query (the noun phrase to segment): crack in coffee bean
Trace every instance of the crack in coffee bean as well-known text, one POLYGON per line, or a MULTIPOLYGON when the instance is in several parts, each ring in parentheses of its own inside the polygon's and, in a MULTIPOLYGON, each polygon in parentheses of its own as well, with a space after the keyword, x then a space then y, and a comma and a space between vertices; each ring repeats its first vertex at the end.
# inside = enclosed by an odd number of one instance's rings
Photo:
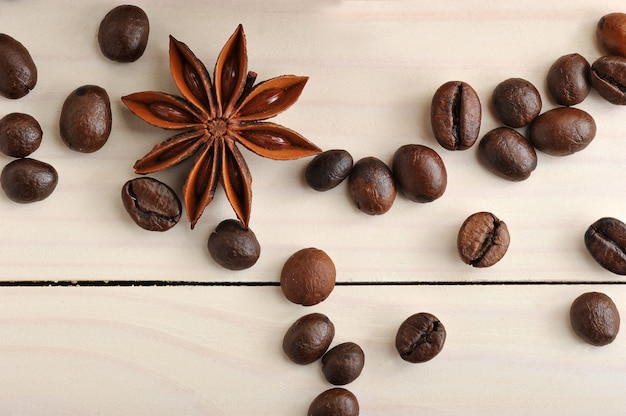
POLYGON ((508 229, 505 223, 489 212, 479 212, 472 215, 465 220, 460 229, 457 239, 457 246, 460 257, 465 263, 474 267, 488 267, 498 262, 506 254, 510 240, 508 229))
POLYGON ((137 196, 134 191, 133 183, 129 183, 128 192, 132 200, 134 205, 137 210, 137 214, 143 217, 146 221, 153 217, 169 222, 176 222, 177 220, 176 216, 171 216, 163 214, 156 212, 145 210, 142 206, 142 202, 137 196))
POLYGON ((594 259, 604 268, 616 274, 622 275, 626 275, 626 224, 615 218, 605 217, 598 220, 589 226, 584 236, 584 242, 587 249, 594 259))

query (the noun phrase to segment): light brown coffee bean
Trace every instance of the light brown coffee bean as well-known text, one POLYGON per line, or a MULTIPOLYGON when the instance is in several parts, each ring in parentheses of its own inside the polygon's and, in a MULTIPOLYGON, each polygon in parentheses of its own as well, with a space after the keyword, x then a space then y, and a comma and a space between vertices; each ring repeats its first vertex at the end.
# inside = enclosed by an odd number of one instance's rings
POLYGON ((298 251, 289 257, 283 266, 281 273, 280 282, 281 289, 286 298, 291 302, 305 306, 311 306, 319 303, 325 300, 330 294, 334 288, 336 277, 336 271, 335 266, 332 260, 324 251, 314 248, 306 248, 298 251))
POLYGON ((95 152, 104 146, 110 135, 112 124, 112 117, 110 101, 107 92, 101 87, 94 85, 86 85, 78 88, 67 97, 62 107, 60 119, 60 133, 63 141, 71 150, 87 153, 95 152))
POLYGON ((508 249, 510 238, 508 229, 505 223, 489 212, 477 212, 466 219, 460 228, 457 239, 457 248, 460 256, 464 263, 480 268, 492 266, 502 259, 508 249))

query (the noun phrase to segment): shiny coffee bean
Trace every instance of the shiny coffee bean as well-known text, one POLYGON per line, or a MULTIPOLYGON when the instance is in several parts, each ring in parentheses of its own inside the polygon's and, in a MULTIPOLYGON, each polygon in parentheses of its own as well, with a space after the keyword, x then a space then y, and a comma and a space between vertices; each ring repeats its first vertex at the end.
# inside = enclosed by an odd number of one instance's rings
POLYGON ((29 52, 23 44, 6 34, 0 33, 0 95, 10 99, 18 99, 28 94, 35 86, 37 82, 37 68, 29 52))
POLYGON ((620 326, 620 317, 618 309, 612 299, 604 293, 594 292, 589 292, 581 295, 573 301, 570 310, 570 319, 572 328, 577 335, 583 340, 588 343, 595 346, 602 346, 607 345, 614 341, 618 334, 620 326))
POLYGON ((557 156, 566 156, 580 151, 587 147, 595 137, 596 133, 596 125, 593 117, 586 112, 580 109, 572 107, 559 107, 547 111, 539 116, 530 126, 528 138, 535 148, 545 153, 557 156))
POLYGON ((443 161, 437 152, 426 146, 415 144, 408 144, 400 147, 393 156, 392 171, 397 184, 397 188, 401 193, 412 201, 424 203, 434 201, 443 195, 447 186, 447 172, 443 161))
POLYGON ((438 318, 431 314, 422 312, 409 316, 400 326, 396 335, 395 345, 398 352, 403 360, 413 363, 422 363, 431 360, 440 353, 443 348, 446 337, 446 332, 445 328, 438 318))
POLYGON ((142 56, 146 48, 149 35, 149 21, 145 12, 139 7, 132 5, 120 5, 109 11, 101 22, 98 33, 98 42, 101 50, 104 56, 111 60, 119 62, 134 62, 142 56))
POLYGON ((490 131, 481 139, 478 149, 478 154, 481 160, 491 171, 504 178, 513 181, 521 181, 527 179, 537 166, 537 155, 532 145, 519 133, 515 130, 507 127, 499 127, 490 131))
POLYGON ((614 12, 604 16, 598 21, 596 29, 596 37, 600 45, 608 54, 626 57, 626 13, 614 12))
POLYGON ((530 82, 524 79, 518 78, 510 78, 498 84, 494 90, 492 98, 494 108, 496 115, 502 122, 508 126, 516 128, 527 126, 539 115, 542 107, 542 101, 539 93, 535 86, 530 82))
POLYGON ((181 216, 182 205, 176 193, 167 185, 155 179, 148 177, 143 177, 130 180, 125 183, 122 189, 121 194, 123 205, 133 221, 142 228, 151 231, 157 231, 162 232, 170 229, 177 224, 181 216))
POLYGON ((336 277, 336 271, 335 266, 332 260, 324 251, 314 248, 305 248, 291 255, 284 264, 281 272, 280 285, 283 293, 288 300, 294 303, 306 306, 311 306, 319 303, 325 300, 334 289, 336 277))
POLYGON ((611 103, 617 105, 626 105, 626 58, 618 56, 604 56, 596 60, 591 67, 591 85, 602 97, 611 103))
POLYGON ((460 228, 457 239, 457 248, 460 256, 464 263, 480 268, 492 266, 502 259, 508 249, 510 238, 508 229, 505 223, 489 212, 477 212, 466 219, 460 228))
POLYGON ((315 156, 307 166, 305 173, 305 180, 308 185, 315 190, 320 191, 326 191, 334 188, 346 179, 349 175, 353 165, 353 159, 349 152, 339 149, 333 149, 321 153, 315 156))
POLYGON ((363 351, 358 344, 351 342, 346 342, 337 345, 326 352, 322 358, 322 371, 327 381, 334 385, 345 385, 350 383, 358 378, 362 371, 365 363, 365 356, 363 351))
POLYGON ((602 267, 618 275, 626 275, 626 224, 616 218, 604 217, 593 223, 586 231, 584 237, 584 242, 587 249, 591 255, 602 267))
POLYGON ((19 158, 26 157, 38 149, 41 143, 43 133, 40 125, 35 118, 27 114, 19 113, 11 113, 0 119, 0 151, 8 156, 19 158))
POLYGON ((1 186, 8 198, 15 202, 22 203, 30 203, 40 201, 49 197, 56 187, 58 182, 58 175, 56 170, 50 164, 37 160, 29 158, 21 158, 12 161, 4 167, 0 175, 1 186))
POLYGON ((93 85, 86 85, 78 88, 67 97, 62 107, 60 119, 60 133, 63 141, 71 150, 87 153, 95 152, 104 146, 111 132, 112 120, 111 106, 108 94, 103 88, 93 85))
POLYGON ((396 187, 392 172, 386 164, 380 160, 374 157, 366 157, 356 162, 353 167, 348 180, 348 187, 350 196, 353 202, 359 210, 369 215, 378 215, 386 213, 392 206, 396 196, 396 187))
POLYGON ((354 394, 345 388, 338 387, 327 390, 316 397, 312 402, 308 410, 307 416, 358 416, 360 411, 358 400, 354 394))
POLYGON ((591 89, 590 82, 590 64, 584 57, 576 53, 566 55, 562 56, 555 61, 549 70, 547 77, 547 83, 548 89, 552 96, 559 105, 568 106, 572 106, 581 103, 588 95, 591 89))
POLYGON ((303 316, 297 320, 289 327, 284 336, 282 346, 285 353, 290 360, 295 363, 304 365, 309 364, 321 358, 328 349, 334 337, 335 333, 334 325, 326 315, 319 313, 312 313, 303 316))
POLYGON ((474 144, 478 137, 481 124, 482 109, 478 94, 469 84, 459 81, 450 81, 439 87, 433 97, 431 104, 431 126, 436 139, 446 150, 464 150, 469 148, 474 144))
POLYGON ((261 247, 254 233, 251 229, 246 227, 238 220, 229 219, 221 222, 209 237, 208 242, 208 249, 211 256, 215 261, 223 267, 230 270, 242 270, 252 267, 257 261, 260 255, 261 247))

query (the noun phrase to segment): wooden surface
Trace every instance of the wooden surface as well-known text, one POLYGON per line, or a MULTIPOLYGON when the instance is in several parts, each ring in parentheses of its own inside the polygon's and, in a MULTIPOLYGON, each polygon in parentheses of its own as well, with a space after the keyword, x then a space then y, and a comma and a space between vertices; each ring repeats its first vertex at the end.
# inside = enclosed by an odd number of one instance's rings
MULTIPOLYGON (((19 206, 0 194, 0 415, 304 415, 312 398, 331 386, 322 379, 319 363, 300 367, 288 361, 280 347, 284 332, 297 317, 315 311, 327 314, 338 329, 334 344, 353 340, 365 350, 366 365, 361 377, 348 387, 361 401, 361 415, 534 415, 625 414, 626 360, 623 336, 602 349, 585 345, 571 331, 567 315, 572 300, 585 291, 601 291, 612 297, 621 311, 626 311, 625 280, 601 268, 588 256, 582 238, 587 226, 602 216, 626 219, 624 168, 626 161, 626 108, 605 103, 594 91, 580 106, 595 118, 599 134, 586 150, 565 158, 539 154, 539 166, 527 181, 513 184, 491 174, 478 161, 475 149, 448 153, 433 139, 428 116, 432 93, 447 80, 465 80, 476 89, 484 105, 481 135, 499 125, 489 106, 490 93, 501 80, 522 76, 537 85, 546 109, 555 107, 545 88, 547 68, 561 55, 578 52, 591 62, 603 54, 595 43, 594 28, 602 14, 624 10, 624 2, 577 0, 510 2, 476 1, 139 1, 152 22, 148 50, 133 64, 110 63, 101 55, 95 40, 99 21, 118 2, 0 0, 0 31, 19 39, 30 51, 39 69, 39 84, 21 100, 0 99, 0 116, 15 111, 32 114, 42 125, 45 141, 32 157, 51 163, 59 172, 59 185, 50 198, 39 203, 19 206), (167 233, 151 233, 136 227, 124 211, 119 194, 124 181, 135 177, 131 165, 169 134, 137 120, 121 103, 120 96, 148 89, 176 93, 167 62, 169 33, 186 42, 211 70, 221 47, 240 22, 247 35, 249 66, 262 80, 286 73, 311 77, 298 103, 274 120, 299 132, 324 149, 344 148, 356 159, 373 155, 389 163, 397 147, 418 142, 438 150, 448 170, 448 188, 441 200, 419 205, 399 196, 389 213, 374 218, 361 213, 350 202, 345 184, 324 194, 307 188, 302 176, 308 160, 275 162, 244 151, 254 179, 251 225, 262 245, 261 259, 251 270, 227 272, 212 261, 206 249, 206 238, 220 221, 235 217, 221 190, 192 232, 186 218, 167 233), (62 102, 71 91, 85 83, 104 86, 112 99, 113 131, 104 149, 89 155, 72 152, 59 140, 58 123, 62 102), (307 309, 287 302, 277 285, 282 264, 295 250, 312 246, 325 250, 336 263, 338 287, 325 302, 307 309), (506 222, 512 235, 509 251, 501 262, 489 269, 471 269, 458 259, 455 243, 459 226, 468 215, 489 210, 506 222), (443 352, 429 363, 414 365, 402 362, 392 346, 398 326, 408 315, 423 311, 437 315, 449 331, 443 352)), ((188 165, 153 175, 180 190, 188 165)))

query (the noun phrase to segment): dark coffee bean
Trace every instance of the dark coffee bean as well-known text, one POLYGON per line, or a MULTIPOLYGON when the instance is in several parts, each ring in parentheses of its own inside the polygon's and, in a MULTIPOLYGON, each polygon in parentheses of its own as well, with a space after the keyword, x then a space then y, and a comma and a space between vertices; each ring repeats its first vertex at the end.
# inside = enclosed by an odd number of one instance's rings
POLYGON ((122 189, 121 194, 123 205, 133 221, 142 228, 151 231, 165 231, 170 229, 177 224, 181 216, 181 203, 175 192, 167 185, 155 179, 148 177, 142 177, 130 180, 126 182, 122 189))
POLYGON ((626 57, 626 14, 624 13, 614 12, 616 13, 610 13, 602 17, 597 24, 596 33, 596 37, 600 45, 608 54, 626 57))
POLYGON ((537 155, 532 145, 519 133, 515 130, 507 127, 498 127, 487 133, 481 140, 479 144, 478 153, 479 157, 487 167, 500 176, 511 181, 519 181, 527 179, 537 166, 537 155))
POLYGON ((458 251, 463 262, 472 266, 480 268, 492 266, 503 258, 508 248, 510 240, 509 232, 506 224, 491 213, 487 212, 478 212, 468 217, 462 225, 458 233, 457 244, 458 251))
POLYGON ((100 48, 104 56, 114 61, 121 62, 134 62, 142 56, 146 48, 149 35, 149 21, 147 16, 141 8, 133 5, 120 5, 109 11, 101 22, 98 33, 98 40, 100 48))
POLYGON ((41 161, 29 158, 21 158, 12 161, 4 167, 0 175, 0 179, 1 185, 5 193, 12 201, 20 203, 30 203, 40 201, 48 197, 53 192, 57 185, 58 181, 58 175, 56 170, 50 165, 41 161))
POLYGON ((411 200, 417 202, 430 202, 435 200, 442 196, 445 191, 447 184, 447 172, 443 161, 437 152, 430 148, 419 144, 408 144, 400 147, 395 153, 393 157, 392 167, 393 175, 397 183, 397 189, 405 196, 411 200))
POLYGON ((603 346, 609 344, 614 341, 618 334, 620 325, 620 317, 618 309, 611 298, 604 293, 594 292, 589 292, 581 295, 573 301, 570 310, 570 317, 572 328, 577 335, 586 342, 595 346, 603 346))
POLYGON ((352 342, 346 342, 337 345, 324 354, 322 358, 322 371, 327 381, 334 385, 345 385, 350 383, 358 378, 362 371, 365 361, 365 356, 363 351, 360 346, 352 342))
POLYGON ((592 64, 591 71, 591 85, 602 97, 611 103, 617 105, 626 105, 626 58, 618 56, 605 56, 598 59, 592 64))
POLYGON ((86 85, 78 88, 67 97, 63 105, 60 118, 60 132, 62 140, 70 149, 86 153, 95 152, 104 146, 111 132, 112 118, 109 96, 103 88, 93 85, 86 85))
POLYGON ((0 95, 10 99, 18 99, 28 94, 35 86, 37 82, 37 68, 28 50, 20 42, 8 35, 0 33, 0 95))
POLYGON ((374 157, 366 157, 355 163, 349 176, 348 183, 349 193, 352 200, 358 209, 369 215, 379 215, 387 212, 392 206, 396 196, 396 185, 391 171, 385 163, 374 157))
POLYGON ((588 96, 590 89, 590 64, 582 55, 575 53, 562 56, 555 61, 549 70, 547 77, 547 83, 548 89, 552 96, 559 105, 568 106, 579 104, 588 96))
POLYGON ((589 226, 584 236, 584 242, 587 249, 593 258, 604 268, 616 274, 622 275, 626 275, 626 224, 615 218, 605 217, 598 220, 589 226))
POLYGON ((450 81, 439 87, 433 97, 431 105, 431 126, 436 139, 446 150, 464 150, 469 148, 474 144, 478 137, 481 124, 482 109, 478 94, 469 84, 459 81, 450 81))
POLYGON ((358 400, 354 394, 345 388, 338 387, 327 390, 316 397, 312 402, 308 410, 307 416, 358 416, 360 411, 358 400))
POLYGON ((333 323, 326 315, 319 313, 312 313, 301 317, 297 320, 289 327, 284 336, 282 346, 285 353, 290 360, 297 364, 309 364, 321 358, 328 349, 335 335, 335 329, 333 323))
POLYGON ((400 326, 396 335, 395 345, 398 352, 403 360, 413 363, 422 363, 430 360, 439 354, 443 348, 446 337, 446 330, 442 323, 433 314, 421 312, 410 316, 400 326))
POLYGON ((211 256, 215 261, 223 267, 230 270, 241 270, 249 268, 256 263, 260 255, 261 247, 254 233, 251 229, 244 226, 240 221, 230 219, 221 222, 209 237, 208 242, 208 249, 211 256))
POLYGON ((495 112, 497 116, 502 122, 508 126, 516 128, 523 127, 531 123, 540 113, 542 106, 542 101, 539 93, 535 86, 530 82, 524 79, 518 78, 510 78, 498 84, 494 90, 492 99, 495 112))
POLYGON ((337 149, 323 152, 314 157, 308 165, 305 172, 305 179, 307 184, 316 191, 326 191, 334 188, 340 184, 349 175, 353 165, 353 159, 348 151, 337 149))
POLYGON ((314 248, 306 248, 298 251, 288 258, 283 267, 281 273, 280 284, 282 291, 287 299, 291 302, 305 306, 309 306, 317 304, 325 300, 330 294, 334 288, 336 277, 336 271, 335 266, 332 260, 324 251, 314 248))
POLYGON ((536 149, 555 156, 566 156, 581 151, 589 145, 596 135, 596 125, 594 119, 586 112, 577 108, 571 107, 559 107, 547 111, 539 116, 531 125, 529 131, 529 139, 536 149))
POLYGON ((0 151, 8 156, 19 158, 28 156, 40 147, 43 133, 39 123, 31 115, 20 113, 11 113, 0 119, 0 151))

